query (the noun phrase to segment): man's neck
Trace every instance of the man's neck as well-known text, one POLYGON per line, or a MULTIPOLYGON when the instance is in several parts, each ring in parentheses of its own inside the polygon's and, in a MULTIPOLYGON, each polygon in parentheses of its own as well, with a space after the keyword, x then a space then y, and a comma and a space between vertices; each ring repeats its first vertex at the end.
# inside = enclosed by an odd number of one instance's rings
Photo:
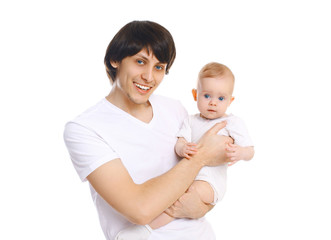
POLYGON ((127 96, 122 96, 124 95, 112 91, 106 98, 108 101, 117 107, 126 112, 132 116, 143 122, 148 123, 152 120, 153 116, 153 110, 151 105, 149 101, 145 102, 147 103, 142 103, 138 104, 136 103, 127 96))

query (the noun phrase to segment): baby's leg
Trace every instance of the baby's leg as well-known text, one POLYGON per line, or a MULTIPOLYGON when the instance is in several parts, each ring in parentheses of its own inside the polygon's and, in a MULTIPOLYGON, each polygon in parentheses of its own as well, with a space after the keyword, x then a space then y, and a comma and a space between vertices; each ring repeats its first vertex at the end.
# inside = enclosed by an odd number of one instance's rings
POLYGON ((157 217, 149 224, 148 224, 152 229, 156 229, 161 227, 169 223, 174 220, 174 218, 165 213, 160 214, 158 217, 157 217))
MULTIPOLYGON (((161 227, 169 223, 174 220, 174 218, 165 213, 162 213, 151 222, 148 226, 134 225, 131 227, 125 229, 118 233, 115 239, 118 240, 147 240, 151 233, 151 229, 156 229, 161 227)), ((209 204, 214 202, 214 191, 210 184, 205 181, 200 180, 196 180, 189 188, 194 188, 203 202, 209 204)))
MULTIPOLYGON (((205 203, 209 204, 214 202, 214 191, 210 184, 208 182, 200 180, 195 180, 190 187, 191 188, 193 187, 198 194, 201 200, 205 203)), ((161 227, 169 223, 174 220, 174 218, 165 213, 163 213, 160 215, 152 221, 149 225, 152 229, 156 229, 161 227)))
MULTIPOLYGON (((199 180, 195 180, 190 187, 191 188, 193 187, 196 191, 203 202, 209 204, 214 202, 214 191, 210 184, 205 181, 199 180)), ((165 213, 163 213, 160 215, 152 221, 149 225, 152 229, 156 229, 161 227, 169 223, 174 220, 174 218, 165 213)))
POLYGON ((209 204, 214 202, 214 191, 210 184, 208 182, 200 180, 195 180, 190 187, 191 188, 193 187, 199 195, 201 200, 205 203, 209 204))

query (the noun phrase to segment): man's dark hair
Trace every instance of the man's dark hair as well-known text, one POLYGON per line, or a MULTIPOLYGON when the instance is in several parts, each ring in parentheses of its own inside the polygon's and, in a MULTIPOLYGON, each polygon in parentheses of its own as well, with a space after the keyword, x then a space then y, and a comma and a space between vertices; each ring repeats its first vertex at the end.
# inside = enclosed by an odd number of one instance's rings
POLYGON ((108 45, 104 61, 108 77, 114 82, 116 78, 116 69, 111 66, 110 62, 121 62, 126 57, 133 56, 145 48, 149 52, 150 50, 161 63, 165 63, 167 64, 165 72, 167 74, 175 59, 176 53, 175 45, 172 37, 169 31, 162 26, 154 22, 148 21, 132 21, 121 28, 108 45))

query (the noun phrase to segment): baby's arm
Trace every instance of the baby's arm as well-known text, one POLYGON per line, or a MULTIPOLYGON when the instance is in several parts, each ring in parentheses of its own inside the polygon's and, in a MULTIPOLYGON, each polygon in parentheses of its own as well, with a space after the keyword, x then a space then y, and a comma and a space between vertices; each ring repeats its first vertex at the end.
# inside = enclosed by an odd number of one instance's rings
POLYGON ((184 137, 179 137, 177 141, 175 146, 175 150, 178 156, 189 159, 192 157, 189 155, 193 155, 197 152, 196 145, 195 143, 187 142, 184 137))
POLYGON ((230 166, 241 160, 245 160, 247 161, 252 159, 254 155, 254 147, 252 146, 243 147, 238 145, 229 143, 227 147, 226 148, 227 154, 225 155, 230 158, 231 162, 229 165, 230 166))

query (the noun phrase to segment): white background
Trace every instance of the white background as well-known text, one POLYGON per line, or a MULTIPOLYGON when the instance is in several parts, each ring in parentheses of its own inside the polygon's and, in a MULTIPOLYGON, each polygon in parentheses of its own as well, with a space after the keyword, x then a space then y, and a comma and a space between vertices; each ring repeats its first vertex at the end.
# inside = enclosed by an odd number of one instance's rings
POLYGON ((244 239, 311 239, 330 240, 331 207, 330 108, 329 96, 331 75, 330 70, 331 61, 330 8, 324 0, 286 0, 270 1, 266 0, 186 1, 50 1, 0 1, 1 42, 0 47, 0 102, 1 106, 0 145, 1 156, 0 239, 103 239, 95 209, 90 197, 88 185, 81 183, 72 166, 62 138, 65 123, 108 94, 111 87, 104 71, 103 58, 107 45, 117 31, 124 25, 133 20, 153 20, 166 27, 173 35, 177 48, 177 57, 172 69, 160 87, 158 93, 180 99, 191 114, 197 110, 189 92, 195 85, 198 71, 206 62, 217 61, 228 65, 236 75, 235 99, 229 111, 244 119, 255 142, 256 154, 254 160, 237 164, 229 169, 228 191, 224 199, 208 215, 217 235, 217 239, 235 240, 244 239))

